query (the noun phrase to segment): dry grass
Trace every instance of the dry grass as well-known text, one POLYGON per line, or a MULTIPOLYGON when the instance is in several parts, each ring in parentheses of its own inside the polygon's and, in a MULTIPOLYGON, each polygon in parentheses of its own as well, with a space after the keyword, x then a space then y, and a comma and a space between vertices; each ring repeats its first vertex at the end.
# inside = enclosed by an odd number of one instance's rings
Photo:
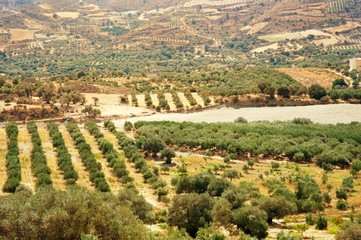
POLYGON ((0 142, 2 143, 0 146, 0 194, 2 194, 2 187, 5 183, 7 179, 6 163, 7 145, 7 139, 6 135, 5 128, 0 128, 0 142))
POLYGON ((271 42, 279 42, 287 40, 298 39, 302 39, 306 38, 310 35, 318 36, 320 37, 324 37, 324 39, 317 39, 313 41, 316 45, 324 44, 325 46, 330 45, 332 45, 338 43, 338 41, 336 37, 331 34, 327 33, 324 32, 320 30, 311 29, 309 30, 302 31, 296 32, 287 32, 275 34, 272 34, 259 37, 261 39, 271 42))
POLYGON ((21 168, 21 184, 22 184, 28 187, 33 191, 35 191, 36 180, 32 173, 31 166, 31 159, 30 159, 32 147, 31 138, 27 130, 25 125, 19 125, 19 135, 18 139, 19 151, 19 157, 21 168))
POLYGON ((359 27, 361 26, 360 23, 356 22, 348 22, 344 25, 342 25, 328 28, 324 29, 334 34, 337 32, 341 33, 342 32, 348 31, 359 27))
POLYGON ((38 6, 46 10, 52 10, 53 9, 49 4, 45 3, 43 4, 39 4, 38 6))
MULTIPOLYGON (((132 102, 131 95, 128 95, 128 98, 129 104, 130 105, 120 104, 120 95, 116 94, 104 94, 88 93, 84 93, 84 95, 86 99, 86 104, 89 105, 94 105, 94 102, 93 97, 95 97, 99 99, 97 103, 97 108, 99 108, 102 116, 121 116, 138 115, 144 113, 149 113, 150 111, 144 107, 132 107, 132 102)), ((81 107, 79 107, 80 111, 81 107)))
POLYGON ((19 41, 28 40, 32 40, 34 39, 34 35, 37 30, 18 29, 17 29, 9 29, 9 31, 11 35, 11 41, 15 41, 15 42, 19 41))
POLYGON ((178 95, 182 103, 185 108, 190 108, 191 106, 189 100, 186 98, 184 93, 182 92, 178 92, 178 95))
POLYGON ((332 87, 332 82, 336 79, 341 77, 327 69, 321 68, 280 68, 282 69, 278 69, 278 70, 287 74, 294 78, 297 81, 308 87, 312 85, 317 83, 326 88, 329 89, 332 87))
POLYGON ((267 26, 268 24, 268 22, 261 22, 259 23, 258 23, 252 26, 251 27, 247 33, 247 34, 251 35, 257 33, 267 26))
POLYGON ((136 95, 137 100, 139 107, 146 107, 145 96, 144 94, 139 94, 141 95, 136 95))
POLYGON ((72 18, 74 19, 79 17, 80 13, 78 12, 56 12, 57 15, 61 18, 72 18))
POLYGON ((192 93, 193 98, 196 100, 197 104, 203 107, 205 106, 205 104, 203 98, 197 93, 192 93))
POLYGON ((165 97, 165 98, 167 101, 170 107, 171 112, 172 111, 176 111, 177 109, 176 105, 174 103, 173 98, 171 93, 164 93, 165 97))
POLYGON ((251 51, 253 53, 261 53, 266 51, 267 50, 277 50, 279 48, 279 44, 278 43, 274 43, 272 44, 256 48, 251 51))
POLYGON ((46 124, 38 124, 38 130, 44 152, 47 160, 47 164, 51 170, 51 177, 53 184, 54 188, 61 190, 65 190, 67 188, 63 173, 58 167, 57 160, 56 151, 53 146, 52 143, 49 133, 46 128, 46 124))
POLYGON ((150 94, 151 100, 152 100, 152 104, 157 107, 159 104, 159 100, 157 94, 150 94))

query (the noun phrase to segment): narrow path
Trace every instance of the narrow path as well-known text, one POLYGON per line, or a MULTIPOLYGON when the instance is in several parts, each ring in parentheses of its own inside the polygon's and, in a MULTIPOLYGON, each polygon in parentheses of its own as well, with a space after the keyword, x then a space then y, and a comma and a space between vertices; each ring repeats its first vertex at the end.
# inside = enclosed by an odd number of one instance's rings
POLYGON ((140 95, 136 95, 137 100, 139 108, 140 107, 146 107, 145 96, 146 95, 142 94, 140 95))
POLYGON ((66 190, 66 182, 65 182, 63 173, 58 167, 56 152, 52 144, 52 141, 49 134, 48 130, 46 129, 46 125, 42 123, 36 125, 38 126, 38 130, 42 145, 45 156, 46 156, 47 164, 51 170, 51 175, 50 175, 53 182, 53 185, 55 189, 64 190, 66 190))
POLYGON ((31 159, 30 159, 32 147, 31 137, 28 132, 28 131, 25 125, 18 125, 19 133, 18 141, 19 149, 19 159, 21 167, 21 184, 22 184, 28 187, 34 192, 35 192, 35 186, 36 180, 32 173, 31 166, 31 159))
MULTIPOLYGON (((133 166, 133 164, 125 160, 126 167, 129 172, 129 176, 133 178, 134 179, 134 183, 137 189, 140 193, 146 200, 147 202, 151 204, 155 207, 159 209, 165 209, 165 204, 157 200, 157 196, 154 193, 155 191, 149 187, 146 183, 144 183, 143 177, 141 173, 137 173, 133 166)), ((116 149, 121 149, 118 143, 118 141, 114 134, 113 134, 106 129, 102 128, 101 127, 101 132, 103 133, 105 138, 110 142, 111 142, 116 149)), ((124 151, 122 150, 118 150, 122 152, 124 151)))
POLYGON ((96 159, 99 163, 101 163, 102 168, 102 172, 105 174, 105 178, 109 185, 110 186, 111 192, 116 193, 123 188, 122 184, 114 174, 113 173, 113 169, 108 166, 108 162, 106 160, 102 155, 102 152, 99 150, 98 145, 95 139, 83 126, 79 126, 79 128, 84 137, 86 141, 91 147, 92 152, 93 152, 96 159))
POLYGON ((0 145, 0 194, 3 194, 2 189, 7 179, 6 163, 7 145, 7 137, 6 132, 4 127, 0 128, 0 143, 3 143, 1 144, 0 145))
POLYGON ((164 93, 165 98, 167 101, 171 111, 176 111, 177 109, 175 104, 173 100, 172 94, 170 93, 164 93))
POLYGON ((80 156, 77 149, 76 148, 72 138, 69 133, 66 129, 64 125, 60 125, 59 127, 59 131, 60 131, 63 137, 64 141, 69 153, 72 157, 72 162, 74 166, 74 170, 78 173, 78 179, 76 182, 76 184, 82 187, 87 188, 93 191, 95 191, 94 185, 92 183, 89 178, 90 178, 89 174, 86 170, 82 163, 80 156))
POLYGON ((203 107, 205 106, 205 104, 203 98, 201 96, 200 97, 198 93, 192 93, 193 98, 196 100, 197 104, 203 107))
POLYGON ((132 96, 130 95, 127 96, 128 100, 128 105, 131 106, 133 105, 132 100, 132 96))
POLYGON ((189 100, 188 100, 183 92, 179 92, 177 93, 179 97, 185 108, 190 108, 191 106, 189 100))
POLYGON ((159 105, 159 101, 158 96, 157 94, 150 94, 151 100, 152 100, 152 104, 156 107, 159 105))

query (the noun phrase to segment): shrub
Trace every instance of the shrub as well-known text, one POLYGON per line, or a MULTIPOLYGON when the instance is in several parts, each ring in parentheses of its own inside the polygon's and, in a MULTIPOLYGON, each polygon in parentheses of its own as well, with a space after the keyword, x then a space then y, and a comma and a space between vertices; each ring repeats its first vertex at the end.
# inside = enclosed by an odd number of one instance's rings
POLYGON ((263 211, 256 207, 250 206, 245 206, 240 208, 233 211, 233 223, 236 224, 239 229, 240 229, 245 233, 258 238, 259 239, 265 238, 267 235, 268 224, 267 223, 267 216, 266 212, 263 211))
POLYGON ((239 117, 234 121, 237 123, 248 123, 247 119, 246 119, 243 117, 239 117))
POLYGON ((164 161, 168 164, 170 164, 172 159, 173 158, 176 156, 174 151, 167 148, 165 149, 163 149, 160 153, 160 158, 164 160, 166 160, 164 161))
POLYGON ((133 127, 133 124, 131 122, 127 121, 125 121, 124 126, 124 130, 128 132, 131 131, 132 131, 133 127))
POLYGON ((337 202, 336 208, 337 206, 337 209, 343 211, 347 210, 348 206, 346 202, 347 201, 339 200, 337 202))
POLYGON ((308 91, 311 98, 313 98, 317 100, 319 100, 323 97, 327 95, 327 93, 325 89, 321 86, 319 84, 315 84, 311 86, 308 91))
POLYGON ((327 219, 323 216, 321 215, 320 214, 316 220, 316 229, 320 230, 324 230, 327 229, 327 224, 328 226, 327 219))

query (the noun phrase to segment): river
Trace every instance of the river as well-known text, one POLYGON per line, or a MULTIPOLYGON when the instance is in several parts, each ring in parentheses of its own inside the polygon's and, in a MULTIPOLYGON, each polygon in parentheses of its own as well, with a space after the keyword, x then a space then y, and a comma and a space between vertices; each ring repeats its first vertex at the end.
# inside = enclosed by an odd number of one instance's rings
POLYGON ((186 113, 159 113, 149 116, 135 117, 124 120, 113 120, 117 127, 123 127, 125 121, 135 122, 140 121, 175 121, 180 122, 184 121, 197 122, 205 122, 209 123, 214 122, 233 122, 237 117, 242 117, 248 120, 249 122, 254 121, 284 121, 291 120, 295 118, 309 118, 314 122, 327 124, 348 123, 355 121, 361 122, 361 105, 347 104, 335 104, 331 105, 319 105, 307 106, 285 107, 272 107, 250 108, 244 108, 238 109, 222 107, 221 108, 205 110, 206 111, 184 114, 186 113))

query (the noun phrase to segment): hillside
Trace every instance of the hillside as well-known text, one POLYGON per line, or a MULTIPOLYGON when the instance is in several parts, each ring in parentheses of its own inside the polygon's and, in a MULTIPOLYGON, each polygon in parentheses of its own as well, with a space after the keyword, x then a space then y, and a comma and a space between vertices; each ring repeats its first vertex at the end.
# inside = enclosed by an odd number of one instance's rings
POLYGON ((64 1, 44 0, 34 2, 30 1, 1 1, 2 7, 0 17, 0 41, 1 61, 7 62, 6 66, 1 66, 0 71, 11 75, 23 72, 28 75, 65 74, 75 71, 95 69, 101 71, 120 70, 124 72, 138 72, 137 67, 147 72, 165 71, 161 67, 166 63, 160 63, 165 57, 168 62, 167 71, 191 70, 209 65, 215 68, 236 65, 257 64, 288 67, 292 65, 322 67, 345 65, 348 58, 360 55, 361 43, 360 0, 312 1, 300 1, 294 0, 272 1, 227 0, 219 1, 196 0, 182 1, 169 0, 163 1, 90 1, 64 1), (116 66, 120 59, 126 59, 127 65, 116 66))

